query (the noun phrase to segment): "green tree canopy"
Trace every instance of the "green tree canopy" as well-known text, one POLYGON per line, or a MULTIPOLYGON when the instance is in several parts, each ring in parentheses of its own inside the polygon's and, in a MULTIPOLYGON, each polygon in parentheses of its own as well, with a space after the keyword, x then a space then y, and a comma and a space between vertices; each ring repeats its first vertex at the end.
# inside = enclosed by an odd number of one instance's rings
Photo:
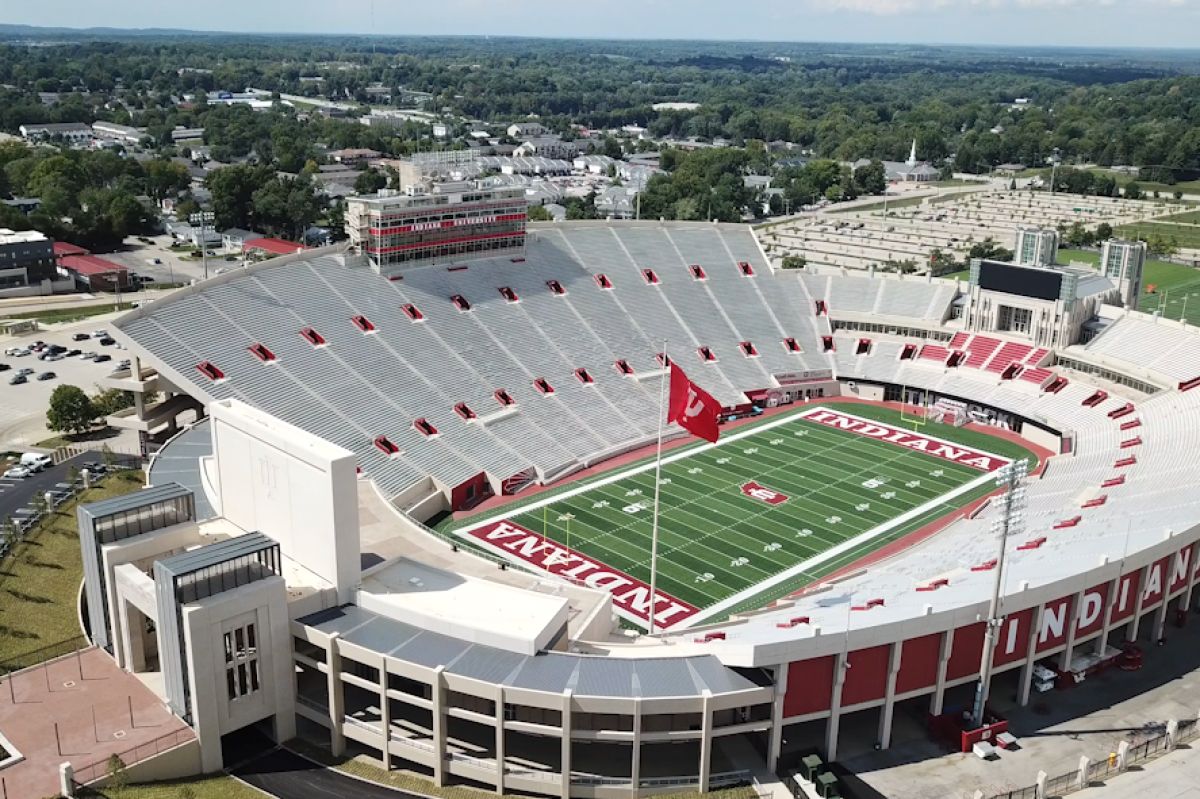
POLYGON ((82 389, 76 386, 64 384, 55 388, 50 397, 47 413, 47 427, 55 432, 70 433, 81 433, 90 429, 97 415, 91 401, 82 389))

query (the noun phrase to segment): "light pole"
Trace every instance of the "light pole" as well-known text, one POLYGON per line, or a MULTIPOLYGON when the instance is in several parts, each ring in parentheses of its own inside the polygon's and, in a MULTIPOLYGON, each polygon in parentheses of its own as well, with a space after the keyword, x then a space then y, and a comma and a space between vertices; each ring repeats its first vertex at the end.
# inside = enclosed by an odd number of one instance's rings
POLYGON ((1004 490, 1000 503, 1000 514, 992 523, 992 533, 998 537, 998 555, 996 559, 993 592, 990 603, 980 666, 980 680, 977 688, 971 720, 973 730, 983 726, 983 719, 990 686, 993 654, 1003 621, 999 611, 1007 543, 1010 537, 1021 532, 1024 528, 1023 510, 1026 498, 1023 482, 1028 473, 1028 460, 1022 459, 1003 467, 996 475, 996 485, 1004 490))
POLYGON ((214 220, 213 212, 203 211, 190 215, 189 222, 193 227, 199 226, 200 232, 200 246, 202 254, 202 260, 205 280, 208 280, 207 253, 208 247, 206 233, 208 228, 214 220))
POLYGON ((1055 184, 1057 168, 1061 162, 1061 158, 1058 148, 1055 148, 1051 157, 1052 169, 1051 184, 1050 188, 1052 194, 1056 193, 1055 184))

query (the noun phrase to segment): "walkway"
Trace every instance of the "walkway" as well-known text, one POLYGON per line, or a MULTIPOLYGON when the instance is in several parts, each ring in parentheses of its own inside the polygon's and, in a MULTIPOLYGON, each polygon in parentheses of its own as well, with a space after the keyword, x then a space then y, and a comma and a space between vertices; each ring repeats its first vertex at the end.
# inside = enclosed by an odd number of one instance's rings
POLYGON ((334 769, 326 768, 284 749, 276 749, 233 770, 233 775, 255 787, 282 799, 318 799, 325 797, 364 799, 429 799, 423 795, 386 787, 347 776, 334 769))

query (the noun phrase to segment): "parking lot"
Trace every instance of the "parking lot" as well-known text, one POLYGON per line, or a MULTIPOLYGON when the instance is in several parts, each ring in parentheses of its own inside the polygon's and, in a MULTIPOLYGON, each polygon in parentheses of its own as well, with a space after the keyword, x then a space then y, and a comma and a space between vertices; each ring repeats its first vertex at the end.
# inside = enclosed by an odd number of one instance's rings
MULTIPOLYGON (((21 479, 0 477, 0 524, 11 519, 20 529, 31 525, 36 519, 35 498, 50 492, 52 506, 56 506, 70 497, 82 486, 82 478, 77 475, 73 481, 71 475, 72 470, 78 471, 87 468, 94 473, 108 471, 97 453, 85 453, 21 479)), ((0 542, 0 547, 4 547, 4 542, 0 542)))
POLYGON ((47 329, 23 336, 0 338, 0 353, 13 347, 27 347, 38 340, 99 355, 110 356, 108 361, 82 360, 78 355, 55 361, 40 361, 37 353, 21 356, 0 354, 0 363, 10 367, 0 373, 0 449, 20 449, 54 435, 46 428, 45 415, 51 393, 58 385, 67 384, 78 386, 90 395, 101 390, 100 379, 114 370, 128 354, 116 344, 102 347, 94 337, 78 342, 72 340, 75 333, 92 333, 105 327, 105 321, 87 320, 51 330, 47 329), (22 369, 34 370, 25 383, 14 385, 10 381, 22 369), (38 375, 53 371, 55 378, 39 381, 38 375))
MULTIPOLYGON (((134 273, 153 280, 146 285, 151 289, 157 284, 185 283, 193 279, 202 279, 204 274, 203 261, 190 258, 190 250, 179 252, 170 249, 172 238, 164 234, 148 237, 150 244, 133 237, 126 238, 123 250, 103 254, 102 258, 124 265, 134 273)), ((218 269, 226 269, 235 264, 226 261, 223 255, 210 255, 208 261, 210 276, 218 269)))

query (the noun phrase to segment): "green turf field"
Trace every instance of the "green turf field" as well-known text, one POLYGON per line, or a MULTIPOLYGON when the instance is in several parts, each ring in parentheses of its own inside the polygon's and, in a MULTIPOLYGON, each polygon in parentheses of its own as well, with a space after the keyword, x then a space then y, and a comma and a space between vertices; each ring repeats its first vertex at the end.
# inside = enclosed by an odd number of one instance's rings
MULTIPOLYGON (((718 606, 721 614, 766 604, 960 507, 992 489, 991 481, 972 490, 963 489, 986 472, 891 443, 811 422, 791 414, 725 435, 717 447, 688 450, 664 466, 661 499, 658 590, 702 610, 718 606), (775 505, 747 493, 750 482, 788 498, 775 505), (845 544, 869 531, 880 531, 871 540, 845 544), (892 523, 911 510, 910 518, 892 523)), ((651 462, 615 470, 615 479, 605 476, 508 510, 503 518, 644 582, 649 583, 654 472, 651 462)), ((920 433, 1007 458, 1027 457, 1029 452, 1018 446, 980 433, 938 424, 921 426, 920 433)), ((846 405, 835 409, 911 431, 914 427, 896 412, 872 406, 846 405)), ((495 515, 463 527, 460 532, 492 523, 495 515)))
POLYGON ((1177 248, 1200 249, 1200 225, 1176 223, 1161 221, 1147 221, 1139 223, 1119 226, 1115 230, 1116 235, 1127 238, 1147 240, 1154 235, 1173 243, 1177 248))

